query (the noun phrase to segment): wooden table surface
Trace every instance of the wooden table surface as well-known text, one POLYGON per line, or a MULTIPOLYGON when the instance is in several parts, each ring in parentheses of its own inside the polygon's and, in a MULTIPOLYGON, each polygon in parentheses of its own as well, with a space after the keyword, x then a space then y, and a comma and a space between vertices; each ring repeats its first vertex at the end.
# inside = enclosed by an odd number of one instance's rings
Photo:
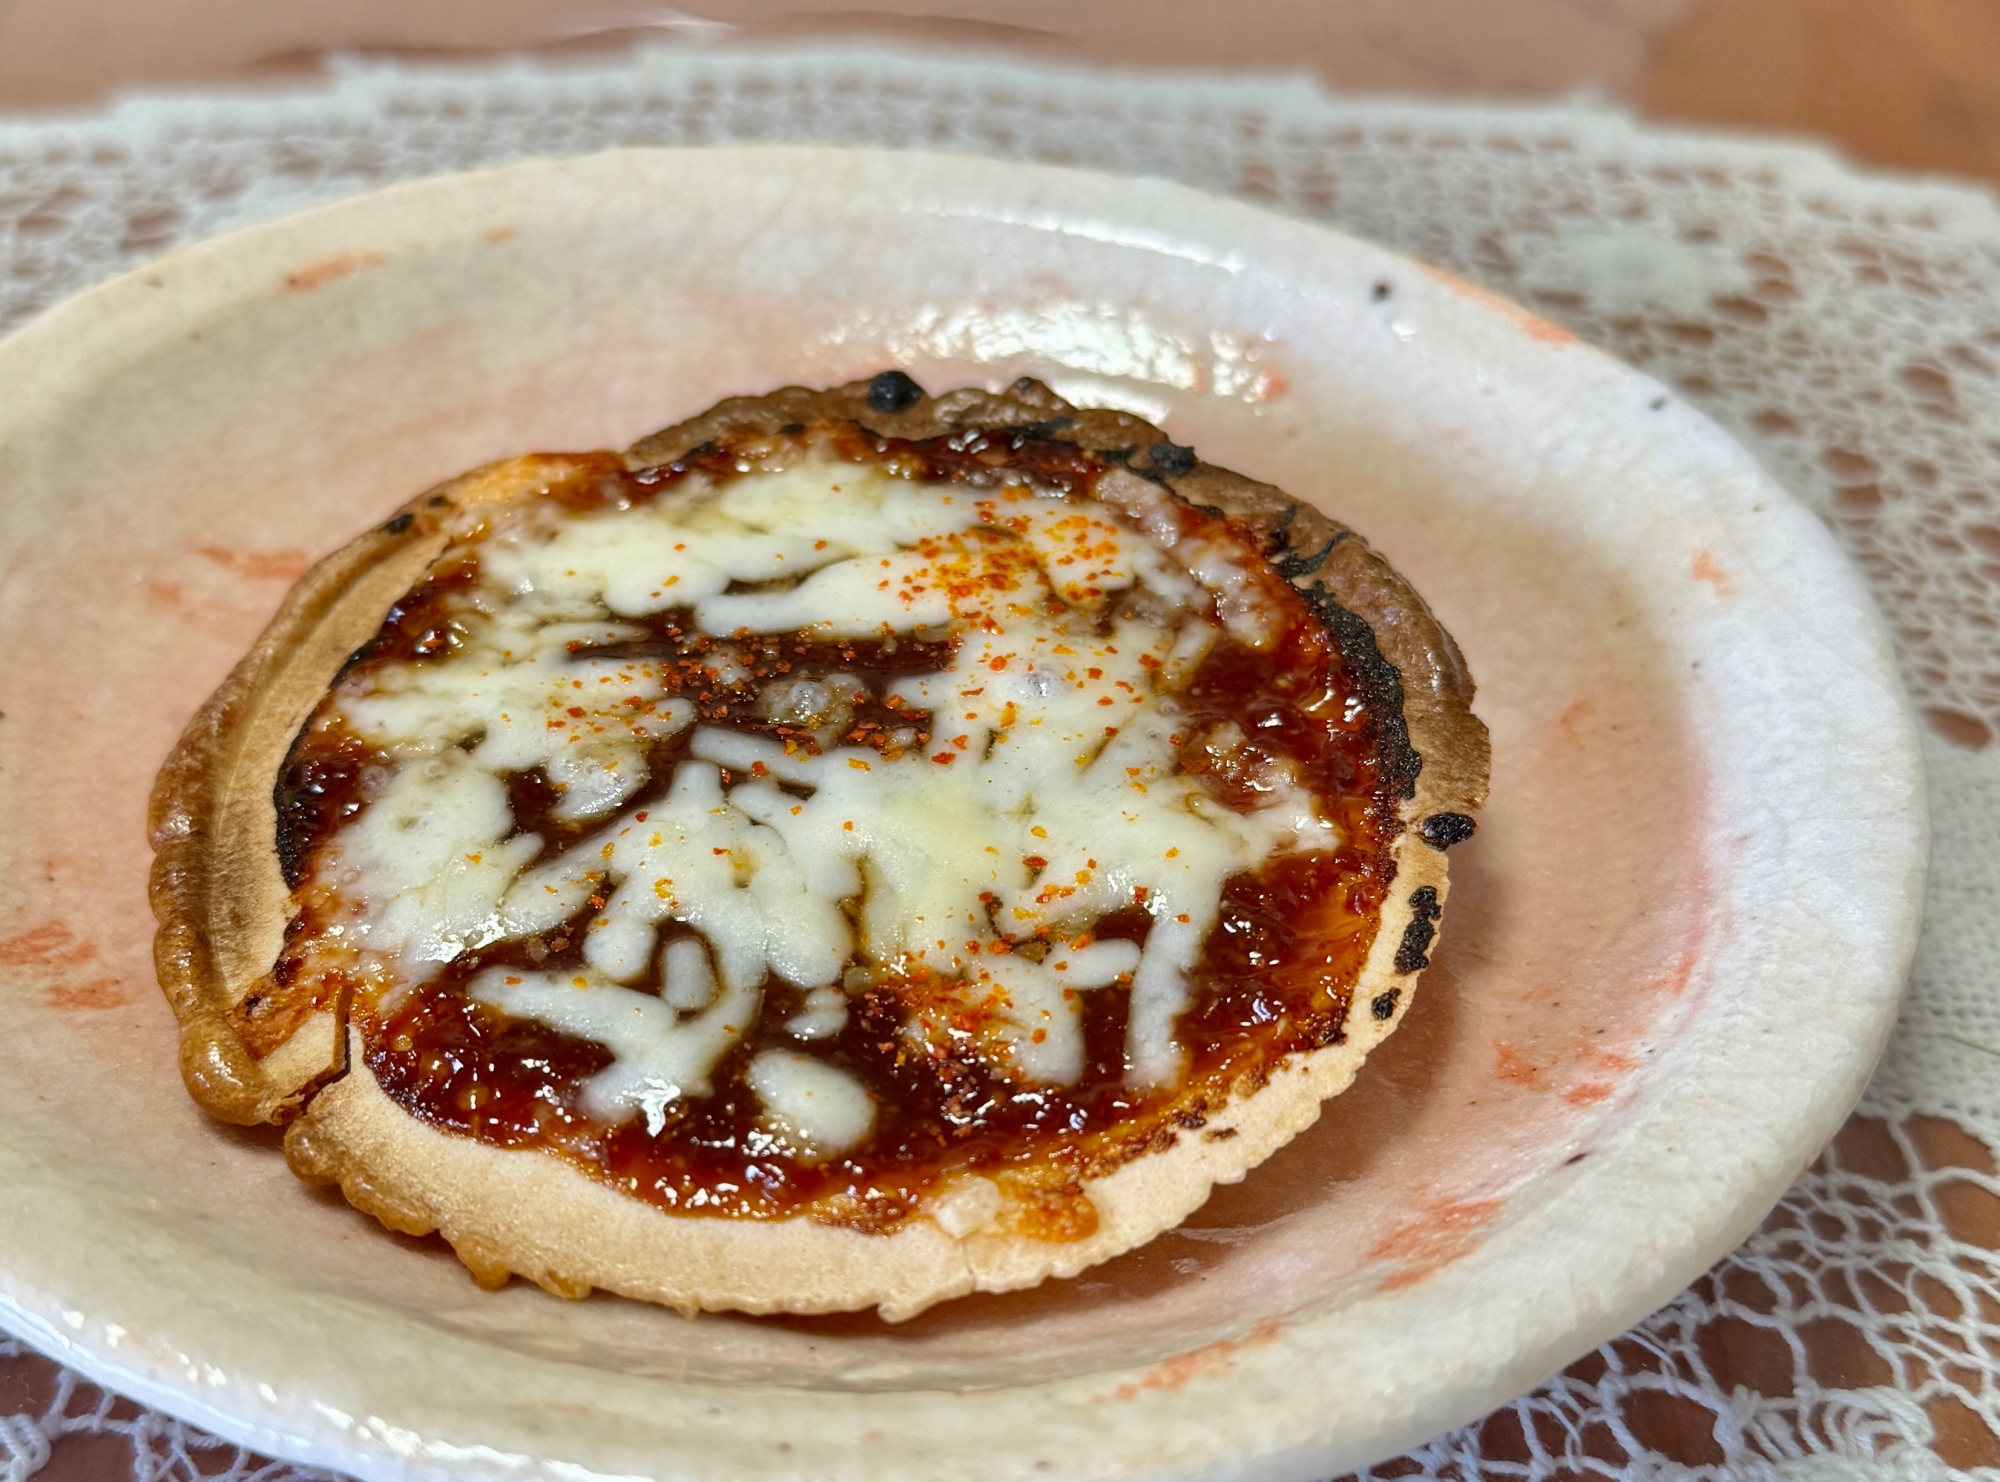
POLYGON ((1551 97, 1588 89, 1660 120, 1779 130, 1832 140, 1857 161, 2000 180, 2000 5, 1991 0, 1228 0, 680 0, 671 6, 596 0, 0 0, 0 111, 83 107, 121 88, 297 77, 312 72, 330 50, 446 61, 520 49, 562 53, 612 49, 642 38, 748 40, 834 35, 893 37, 1114 62, 1311 70, 1339 89, 1494 98, 1551 97))

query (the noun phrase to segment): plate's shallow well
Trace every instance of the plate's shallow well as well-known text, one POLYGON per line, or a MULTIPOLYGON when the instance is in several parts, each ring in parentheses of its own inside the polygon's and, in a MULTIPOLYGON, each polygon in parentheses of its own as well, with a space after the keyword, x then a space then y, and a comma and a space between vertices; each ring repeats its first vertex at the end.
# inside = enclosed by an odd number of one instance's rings
POLYGON ((1510 1396, 1657 1305, 1742 1235, 1828 1137, 1861 1088, 1892 1017, 1914 931, 1925 837, 1915 744, 1876 618, 1827 536, 1725 437, 1650 381, 1468 286, 1338 235, 1160 184, 925 156, 772 150, 625 153, 421 182, 220 240, 84 296, 0 345, 0 1321, 92 1373, 253 1445, 367 1474, 720 1477, 1309 1476, 1381 1456, 1510 1396), (1213 461, 1280 484, 1362 529, 1422 590, 1467 651, 1494 740, 1493 800, 1476 839, 1456 850, 1446 939, 1405 1027, 1313 1130, 1168 1237, 1068 1284, 948 1304, 901 1328, 871 1318, 692 1321, 606 1297, 566 1304, 525 1286, 483 1294, 439 1246, 400 1239, 288 1175, 273 1138, 206 1122, 177 1084, 171 1023, 150 971, 143 802, 159 759, 304 566, 431 481, 518 450, 620 445, 728 394, 844 380, 900 364, 933 389, 1035 372, 1075 399, 1141 409, 1213 461))

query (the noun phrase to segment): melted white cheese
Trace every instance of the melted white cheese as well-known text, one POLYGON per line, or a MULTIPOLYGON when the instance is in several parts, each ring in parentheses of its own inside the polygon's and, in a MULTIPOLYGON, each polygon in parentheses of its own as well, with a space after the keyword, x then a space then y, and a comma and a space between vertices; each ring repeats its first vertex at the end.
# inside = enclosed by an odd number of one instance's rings
POLYGON ((816 1040, 830 1038, 840 1033, 846 1026, 849 1016, 846 998, 841 989, 829 986, 814 989, 805 996, 803 1008, 784 1022, 787 1032, 802 1040, 816 1040))
POLYGON ((533 1019, 574 1038, 596 1041, 612 1051, 614 1061, 585 1082, 584 1109, 614 1125, 638 1111, 645 1115, 649 1131, 657 1135, 664 1124, 666 1109, 685 1097, 708 1094, 711 1068, 754 1022, 758 997, 756 987, 730 986, 706 1008, 689 1016, 681 1013, 667 999, 611 985, 589 973, 568 974, 495 968, 476 976, 469 985, 472 996, 518 1018, 533 1019))
POLYGON ((846 1072, 804 1053, 769 1049, 754 1057, 745 1078, 762 1103, 765 1124, 810 1161, 838 1155, 860 1143, 872 1129, 875 1117, 874 1102, 860 1082, 846 1072))
POLYGON ((501 938, 499 902, 519 872, 541 850, 542 840, 532 833, 509 838, 513 825, 504 782, 461 750, 451 749, 408 758, 340 839, 334 862, 335 878, 368 901, 371 909, 348 929, 360 948, 399 957, 413 965, 447 963, 469 948, 501 938))
POLYGON ((372 673, 368 689, 348 701, 343 710, 350 729, 363 739, 402 755, 432 754, 467 745, 475 762, 495 772, 519 772, 540 766, 562 794, 554 813, 566 821, 606 814, 649 780, 642 754, 649 743, 683 729, 695 716, 692 704, 664 697, 657 662, 590 659, 571 652, 645 636, 641 629, 607 623, 539 623, 531 611, 508 610, 491 617, 474 609, 462 615, 459 650, 445 658, 382 667, 372 673))
POLYGON ((1058 943, 1041 962, 1014 953, 989 953, 969 967, 959 985, 929 1016, 912 1025, 913 1038, 928 1038, 941 1033, 945 1021, 964 1009, 985 1010, 992 1021, 982 1036, 986 1052, 1012 1063, 1032 1082, 1066 1086, 1076 1083, 1085 1068, 1081 991, 1131 979, 1142 958, 1137 945, 1115 939, 1074 949, 1058 943))
MULTIPOLYGON (((532 505, 476 544, 481 576, 450 653, 382 669, 342 703, 348 724, 395 759, 395 771, 331 855, 344 890, 363 899, 362 946, 417 967, 501 938, 550 930, 592 905, 581 974, 484 972, 470 991, 505 1011, 608 1046, 615 1059, 587 1088, 594 1115, 644 1114, 656 1132, 675 1100, 705 1093, 714 1064, 751 1026, 767 973, 807 993, 786 1029, 809 1048, 760 1054, 749 1073, 771 1127, 821 1157, 852 1147, 873 1122, 864 1091, 808 1049, 845 1024, 844 981, 916 974, 936 984, 936 1005, 909 1025, 921 1037, 954 1011, 980 1010, 979 1052, 1026 1081, 1069 1085, 1082 1074, 1081 993, 1128 980, 1127 1078, 1140 1085, 1172 1082, 1184 1063, 1175 1030, 1226 879, 1281 849, 1336 844, 1334 827, 1288 777, 1269 778, 1265 805, 1247 814, 1223 806, 1175 765, 1185 723, 1173 695, 1224 627, 1254 646, 1277 630, 1238 556, 1220 545, 1185 541, 1153 486, 1120 473, 1102 481, 1120 508, 1003 489, 909 483, 871 466, 815 460, 602 513, 532 505), (640 635, 627 619, 685 606, 714 637, 805 630, 820 637, 956 636, 949 670, 900 680, 889 697, 933 738, 920 753, 836 745, 816 756, 749 733, 697 727, 662 796, 633 807, 651 744, 689 727, 693 707, 665 694, 657 661, 590 655, 640 635), (504 775, 539 765, 562 791, 559 818, 608 820, 583 841, 544 861, 540 838, 511 834, 504 775), (1138 903, 1153 916, 1146 944, 1082 942, 1098 917, 1138 903), (662 996, 632 990, 659 962, 662 996), (1016 946, 1048 943, 1039 962, 1016 946)), ((819 716, 856 697, 851 679, 767 696, 764 704, 819 716)), ((723 652, 717 683, 742 676, 723 652)))

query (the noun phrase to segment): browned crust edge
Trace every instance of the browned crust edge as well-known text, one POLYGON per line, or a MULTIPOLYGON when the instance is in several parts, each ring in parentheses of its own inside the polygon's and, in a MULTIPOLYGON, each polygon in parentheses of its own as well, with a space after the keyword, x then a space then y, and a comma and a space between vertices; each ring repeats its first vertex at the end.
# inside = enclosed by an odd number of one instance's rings
POLYGON ((339 1034, 322 1024, 323 1055, 254 1057, 229 1022, 229 1012, 272 967, 288 917, 289 893, 278 865, 272 785, 293 739, 339 669, 443 549, 451 516, 477 503, 525 497, 604 457, 530 457, 491 465, 429 489, 388 520, 317 563, 296 583, 259 639, 189 723, 154 781, 147 826, 154 853, 148 893, 159 926, 154 943, 155 972, 180 1025, 180 1067, 189 1092, 203 1108, 224 1121, 245 1125, 289 1120, 316 1085, 345 1065, 339 1034))
POLYGON ((191 1094, 209 1112, 233 1123, 291 1122, 286 1156, 301 1178, 339 1185, 352 1204, 405 1234, 442 1233, 482 1284, 522 1274, 561 1296, 601 1288, 683 1309, 818 1312, 874 1307, 894 1321, 966 1291, 1009 1291, 1078 1272, 1155 1237, 1309 1126, 1407 1010, 1448 889, 1444 848, 1466 835, 1486 792, 1488 745, 1462 655, 1421 599, 1355 532, 1274 488, 1200 462, 1151 424, 1125 413, 1075 409, 1039 382, 1024 379, 998 394, 972 389, 929 398, 896 372, 830 390, 788 389, 730 401, 634 444, 623 466, 654 467, 735 432, 781 433, 792 424, 844 419, 889 436, 921 440, 964 428, 1022 428, 1095 450, 1190 501, 1241 519, 1266 542, 1274 565, 1321 613, 1391 720, 1382 744, 1407 758, 1394 887, 1354 998, 1343 1043, 1283 1062, 1263 1087, 1209 1116, 1207 1124, 1084 1185, 1099 1218, 1095 1234, 1067 1243, 978 1230, 955 1236, 922 1217, 883 1237, 800 1219, 760 1222, 666 1215, 549 1156, 525 1156, 444 1133, 402 1113, 367 1074, 349 1074, 349 1036, 337 1013, 323 1016, 310 1052, 255 1060, 230 1026, 229 1013, 275 958, 289 900, 277 863, 271 785, 292 738, 341 665, 442 550, 452 516, 472 504, 523 498, 612 455, 538 456, 498 463, 437 487, 306 573, 250 652, 190 724, 155 785, 151 816, 157 971, 181 1026, 181 1066, 191 1094))

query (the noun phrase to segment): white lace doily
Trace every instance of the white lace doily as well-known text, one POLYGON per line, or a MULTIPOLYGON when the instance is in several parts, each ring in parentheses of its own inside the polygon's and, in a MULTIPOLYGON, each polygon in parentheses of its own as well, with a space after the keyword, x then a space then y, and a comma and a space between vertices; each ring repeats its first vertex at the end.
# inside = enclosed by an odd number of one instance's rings
MULTIPOLYGON (((2000 1478, 2000 714, 2000 209, 1972 188, 1864 178, 1812 149, 1650 131, 1600 109, 1468 109, 1335 99, 1300 81, 1118 76, 869 50, 820 50, 658 52, 612 67, 559 71, 524 64, 470 73, 354 68, 313 94, 132 101, 99 118, 0 125, 0 331, 120 268, 226 228, 414 175, 615 145, 795 141, 955 149, 1168 177, 1328 220, 1491 284, 1664 379, 1744 439, 1835 530, 1868 576, 1895 630, 1908 684, 1928 723, 1936 842, 1933 880, 1911 1002, 1861 1113, 1753 1238, 1671 1306, 1486 1421, 1371 1471, 1377 1477, 2000 1478)), ((0 1338, 0 1482, 22 1482, 51 1461, 67 1474, 283 1482, 316 1474, 251 1457, 168 1418, 110 1398, 0 1338)))

